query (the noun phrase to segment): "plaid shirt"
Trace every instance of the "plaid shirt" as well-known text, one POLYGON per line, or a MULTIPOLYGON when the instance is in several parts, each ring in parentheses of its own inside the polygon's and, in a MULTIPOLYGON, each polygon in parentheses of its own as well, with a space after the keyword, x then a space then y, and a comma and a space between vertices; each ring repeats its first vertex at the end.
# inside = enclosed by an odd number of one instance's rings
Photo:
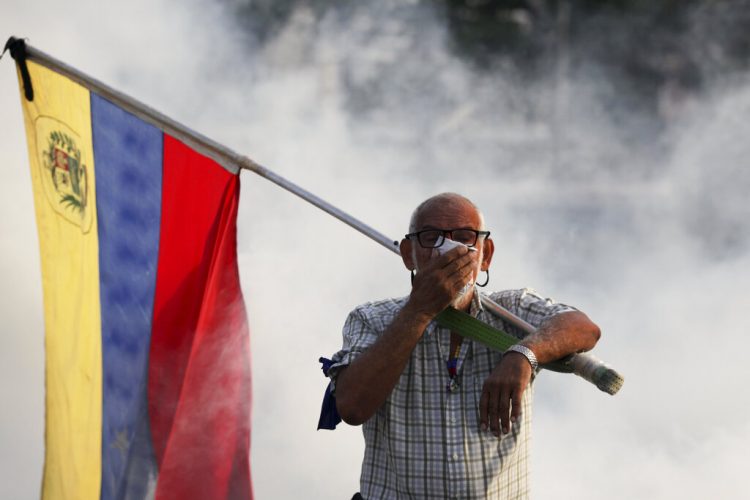
MULTIPOLYGON (((498 438, 487 431, 480 432, 479 404, 483 383, 503 355, 469 339, 464 339, 460 348, 457 371, 458 390, 451 392, 446 389, 449 378, 446 366, 450 347, 450 331, 432 322, 416 346, 399 380, 387 400, 362 427, 366 445, 361 474, 361 493, 365 499, 408 499, 469 498, 507 499, 528 498, 528 454, 533 383, 525 391, 522 403, 522 416, 509 433, 498 438)), ((329 374, 335 392, 335 382, 339 369, 347 365, 377 340, 407 301, 407 297, 363 304, 350 313, 343 328, 343 348, 335 354, 329 374)), ((490 298, 537 328, 546 318, 574 309, 541 297, 528 288, 494 293, 490 298)), ((521 339, 525 334, 482 308, 476 294, 471 309, 472 315, 521 339)))

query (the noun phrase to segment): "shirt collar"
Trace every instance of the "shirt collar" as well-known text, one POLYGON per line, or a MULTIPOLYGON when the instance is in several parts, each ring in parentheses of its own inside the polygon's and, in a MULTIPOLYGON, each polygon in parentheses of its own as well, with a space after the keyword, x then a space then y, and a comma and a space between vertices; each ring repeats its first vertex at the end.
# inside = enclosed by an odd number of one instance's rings
POLYGON ((470 306, 469 312, 471 316, 476 317, 482 312, 484 311, 481 301, 480 293, 478 289, 475 284, 473 291, 473 295, 472 300, 470 306))
MULTIPOLYGON (((471 303, 470 302, 469 314, 474 317, 478 317, 480 313, 484 312, 483 306, 481 302, 481 298, 480 293, 476 286, 474 286, 474 292, 471 303)), ((437 322, 433 320, 428 326, 426 330, 426 333, 430 334, 436 330, 440 327, 437 322)))

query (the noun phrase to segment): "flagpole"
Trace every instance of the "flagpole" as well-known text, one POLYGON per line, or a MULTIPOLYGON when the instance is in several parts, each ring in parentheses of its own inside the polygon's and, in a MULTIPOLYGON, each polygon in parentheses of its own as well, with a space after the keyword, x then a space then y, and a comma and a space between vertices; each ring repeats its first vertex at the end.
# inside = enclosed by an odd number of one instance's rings
POLYGON ((375 229, 361 221, 355 218, 319 197, 246 157, 242 157, 240 164, 241 168, 249 170, 274 183, 328 213, 386 248, 399 255, 400 254, 398 241, 389 238, 375 229))
MULTIPOLYGON (((237 175, 241 169, 248 170, 272 182, 333 216, 396 254, 400 254, 398 243, 361 221, 355 218, 319 197, 252 160, 175 121, 143 103, 123 93, 47 54, 27 44, 24 40, 11 37, 5 47, 16 46, 25 57, 65 76, 87 88, 150 124, 174 137, 198 152, 213 159, 229 172, 237 175)), ((572 371, 598 386, 601 390, 613 394, 618 391, 624 380, 618 373, 589 354, 578 354, 570 357, 568 361, 572 371)), ((484 295, 480 295, 482 302, 490 312, 529 334, 534 333, 537 329, 484 295)))
POLYGON ((241 168, 248 170, 274 183, 335 217, 398 255, 398 242, 386 237, 373 228, 297 185, 247 157, 237 153, 229 148, 181 124, 141 102, 121 92, 49 55, 25 43, 26 58, 34 61, 71 79, 145 121, 162 130, 200 153, 213 159, 231 173, 237 174, 241 168))

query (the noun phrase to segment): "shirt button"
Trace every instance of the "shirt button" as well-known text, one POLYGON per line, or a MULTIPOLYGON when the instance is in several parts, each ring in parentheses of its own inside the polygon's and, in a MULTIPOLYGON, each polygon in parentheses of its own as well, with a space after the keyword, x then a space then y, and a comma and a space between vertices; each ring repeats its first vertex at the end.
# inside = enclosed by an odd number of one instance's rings
POLYGON ((450 423, 455 424, 457 423, 457 419, 455 417, 451 417, 450 419, 450 423))
POLYGON ((458 455, 457 453, 453 453, 452 458, 454 461, 458 460, 458 455))

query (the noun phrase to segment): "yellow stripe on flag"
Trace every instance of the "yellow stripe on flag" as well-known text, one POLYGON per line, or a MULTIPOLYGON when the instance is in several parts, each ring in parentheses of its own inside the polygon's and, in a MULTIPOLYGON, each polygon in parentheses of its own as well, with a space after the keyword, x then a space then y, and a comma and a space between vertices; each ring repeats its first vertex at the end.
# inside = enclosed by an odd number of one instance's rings
POLYGON ((34 90, 34 101, 29 103, 21 93, 28 143, 41 255, 46 337, 46 445, 42 497, 50 499, 94 499, 100 496, 101 461, 101 348, 98 249, 94 164, 90 112, 89 90, 54 72, 29 61, 28 66, 34 90))

